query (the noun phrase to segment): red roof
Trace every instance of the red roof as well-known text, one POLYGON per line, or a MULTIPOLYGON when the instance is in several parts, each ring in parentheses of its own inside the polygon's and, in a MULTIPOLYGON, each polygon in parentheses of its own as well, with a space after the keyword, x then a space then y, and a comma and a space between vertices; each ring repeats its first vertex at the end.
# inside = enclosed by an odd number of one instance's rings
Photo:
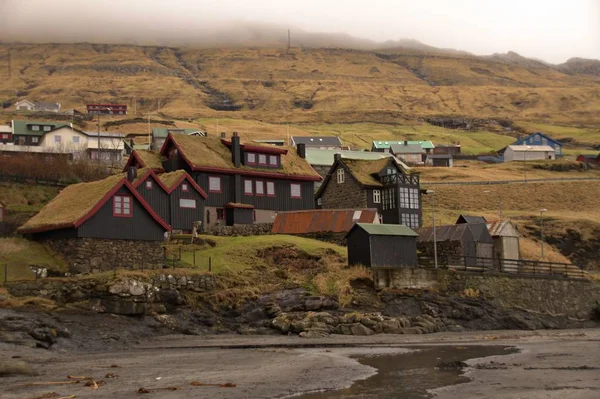
POLYGON ((316 210, 312 210, 281 212, 278 213, 273 224, 272 233, 279 234, 301 234, 321 232, 328 232, 337 233, 348 232, 355 223, 377 223, 378 214, 376 209, 361 209, 357 210, 351 209, 328 209, 316 210))

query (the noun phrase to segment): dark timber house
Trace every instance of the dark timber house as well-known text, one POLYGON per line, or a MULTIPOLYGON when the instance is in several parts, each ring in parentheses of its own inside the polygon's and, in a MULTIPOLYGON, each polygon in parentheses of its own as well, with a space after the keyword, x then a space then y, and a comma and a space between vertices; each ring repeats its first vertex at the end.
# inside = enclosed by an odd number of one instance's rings
POLYGON ((356 223, 352 228, 347 235, 348 259, 350 265, 362 265, 368 267, 415 267, 418 265, 417 256, 417 247, 416 243, 418 234, 406 226, 402 225, 392 225, 356 223))
MULTIPOLYGON (((164 157, 163 168, 168 172, 181 169, 187 171, 208 196, 205 206, 204 226, 208 227, 226 223, 226 209, 243 210, 234 213, 248 214, 249 207, 253 207, 252 222, 257 223, 273 222, 276 212, 281 211, 310 209, 314 208, 314 183, 322 179, 312 168, 305 159, 305 148, 302 144, 296 149, 285 147, 279 147, 251 142, 242 144, 238 135, 234 133, 230 140, 210 136, 200 137, 169 133, 160 153, 164 157)), ((251 223, 247 217, 240 217, 244 223, 251 223)))
POLYGON ((159 267, 162 261, 162 243, 165 233, 172 228, 160 217, 135 189, 124 175, 116 175, 100 181, 72 185, 67 187, 38 213, 18 229, 19 233, 36 240, 45 242, 64 257, 73 272, 79 273, 83 272, 111 270, 118 267, 133 268, 142 266, 149 267, 159 267))
POLYGON ((149 168, 150 169, 157 173, 164 172, 161 155, 156 152, 151 151, 147 150, 134 150, 130 155, 128 160, 123 170, 125 173, 130 167, 134 167, 137 169, 149 168))
POLYGON ((160 174, 158 177, 166 188, 169 202, 169 222, 173 230, 181 230, 185 232, 191 232, 194 226, 194 222, 203 222, 204 218, 205 201, 207 197, 206 193, 197 184, 185 170, 179 170, 174 172, 160 174))
POLYGON ((375 208, 382 217, 382 222, 386 224, 402 224, 412 228, 419 228, 422 222, 421 199, 419 174, 411 173, 393 158, 386 158, 378 160, 365 160, 347 159, 336 154, 334 163, 321 186, 315 195, 317 206, 326 209, 348 208, 352 209, 375 208))

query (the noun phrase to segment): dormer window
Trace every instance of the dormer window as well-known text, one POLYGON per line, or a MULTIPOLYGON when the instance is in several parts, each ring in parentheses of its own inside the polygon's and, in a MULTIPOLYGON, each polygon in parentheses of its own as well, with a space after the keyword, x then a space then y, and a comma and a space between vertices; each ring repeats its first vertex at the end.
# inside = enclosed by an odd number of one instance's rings
POLYGON ((344 169, 340 168, 337 171, 337 183, 342 184, 340 183, 344 183, 345 179, 345 174, 344 169))
POLYGON ((387 175, 392 175, 397 174, 397 169, 392 167, 388 167, 386 173, 387 171, 387 175))
POLYGON ((250 165, 256 165, 256 154, 254 153, 247 153, 247 164, 250 165))
POLYGON ((50 131, 51 130, 51 126, 43 126, 43 130, 46 132, 50 131))
POLYGON ((267 156, 264 154, 259 154, 258 157, 259 162, 259 166, 267 166, 267 156))
POLYGON ((32 125, 31 128, 31 130, 35 131, 39 131, 40 130, 40 126, 38 125, 32 125))
POLYGON ((275 155, 270 155, 269 158, 269 166, 277 167, 278 165, 278 157, 275 155))
POLYGON ((149 190, 151 190, 153 188, 153 184, 151 180, 149 180, 145 182, 145 188, 149 190))
POLYGON ((185 183, 181 185, 182 191, 183 192, 187 192, 189 191, 189 187, 187 183, 185 183))

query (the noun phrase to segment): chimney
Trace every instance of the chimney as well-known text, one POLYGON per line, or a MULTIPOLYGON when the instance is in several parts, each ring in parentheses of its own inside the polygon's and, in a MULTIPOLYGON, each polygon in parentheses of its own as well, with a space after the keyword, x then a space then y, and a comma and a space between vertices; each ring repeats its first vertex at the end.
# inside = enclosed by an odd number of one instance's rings
POLYGON ((226 137, 226 133, 225 132, 221 132, 220 134, 220 138, 223 139, 227 138, 226 137))
POLYGON ((136 179, 137 175, 137 168, 133 166, 132 166, 127 169, 127 180, 131 183, 136 179))
POLYGON ((241 156, 242 158, 241 150, 240 139, 237 133, 238 132, 233 132, 233 135, 231 139, 231 147, 232 161, 237 169, 241 166, 241 156))
POLYGON ((334 156, 334 161, 342 160, 341 159, 341 153, 335 153, 334 156))
POLYGON ((298 143, 297 146, 297 155, 304 159, 306 158, 306 147, 304 143, 298 143))

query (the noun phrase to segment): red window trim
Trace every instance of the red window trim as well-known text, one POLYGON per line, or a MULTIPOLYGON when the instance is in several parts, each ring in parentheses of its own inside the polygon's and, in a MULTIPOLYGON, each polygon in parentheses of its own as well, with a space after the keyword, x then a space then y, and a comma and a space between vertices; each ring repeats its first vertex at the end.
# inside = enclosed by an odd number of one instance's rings
POLYGON ((187 183, 182 183, 182 192, 189 192, 189 184, 187 183))
POLYGON ((276 185, 274 181, 267 181, 265 185, 265 193, 267 197, 275 197, 276 195, 276 185), (271 194, 268 193, 268 185, 270 182, 273 186, 273 193, 271 194))
POLYGON ((153 188, 153 184, 152 180, 147 180, 145 183, 145 188, 148 190, 152 190, 153 188))
POLYGON ((301 184, 295 183, 291 183, 290 186, 290 195, 292 199, 302 199, 301 184), (298 186, 300 189, 300 196, 294 196, 292 193, 292 189, 291 189, 294 185, 298 186))
POLYGON ((261 166, 268 166, 268 156, 265 154, 260 154, 259 152, 258 157, 258 165, 261 166), (260 159, 261 155, 265 157, 265 162, 260 162, 260 159))
POLYGON ((129 218, 133 217, 133 200, 132 196, 126 195, 114 195, 113 198, 112 205, 112 209, 113 217, 125 218, 129 218), (129 214, 125 214, 121 213, 119 214, 115 213, 115 208, 116 200, 114 200, 118 197, 122 198, 121 199, 121 211, 123 211, 123 208, 124 198, 129 198, 130 208, 130 212, 129 214))
POLYGON ((208 176, 208 191, 212 193, 222 193, 222 180, 220 176, 208 176), (214 179, 218 179, 219 181, 219 190, 213 190, 212 191, 210 182, 211 178, 214 179))
POLYGON ((278 167, 279 165, 277 157, 277 155, 269 155, 268 161, 269 165, 269 166, 274 167, 278 167), (275 163, 271 163, 271 159, 275 158, 275 163))
POLYGON ((255 195, 254 194, 253 190, 254 188, 253 181, 249 179, 244 179, 244 195, 251 196, 255 195), (247 191, 247 187, 245 183, 250 182, 250 192, 247 191))
POLYGON ((247 165, 256 165, 257 163, 257 154, 252 152, 248 152, 250 153, 247 153, 247 165), (254 159, 255 159, 252 163, 249 159, 249 155, 252 155, 250 154, 254 155, 254 159))
POLYGON ((256 180, 255 183, 255 195, 258 196, 265 196, 266 194, 266 192, 265 181, 261 180, 256 180), (257 187, 258 187, 259 183, 262 185, 262 194, 259 194, 257 187))

